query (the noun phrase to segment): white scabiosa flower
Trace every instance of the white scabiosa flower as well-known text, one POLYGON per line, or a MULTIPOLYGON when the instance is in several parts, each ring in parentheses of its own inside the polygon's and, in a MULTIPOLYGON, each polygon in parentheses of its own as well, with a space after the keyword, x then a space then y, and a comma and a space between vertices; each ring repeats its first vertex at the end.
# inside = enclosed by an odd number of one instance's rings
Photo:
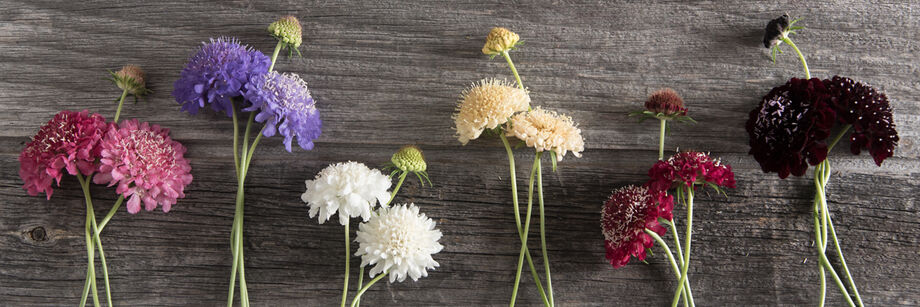
POLYGON ((528 147, 532 147, 541 152, 546 151, 554 151, 559 162, 566 153, 570 152, 577 157, 581 157, 581 152, 584 151, 584 141, 580 131, 570 117, 551 111, 544 110, 538 107, 528 112, 519 113, 513 116, 505 129, 508 136, 513 136, 525 142, 528 147))
POLYGON ((317 175, 315 179, 306 181, 306 190, 302 195, 302 200, 310 206, 309 215, 312 218, 318 215, 321 224, 328 220, 337 212, 339 213, 339 220, 342 225, 346 225, 351 217, 362 217, 365 222, 371 217, 372 210, 378 202, 382 205, 388 203, 391 194, 387 191, 391 185, 390 178, 378 170, 369 168, 364 164, 356 162, 346 162, 331 165, 325 168, 317 175))
POLYGON ((427 269, 433 269, 439 265, 431 256, 441 251, 443 247, 438 241, 442 235, 441 231, 435 228, 435 222, 419 212, 418 208, 413 204, 404 204, 386 208, 381 208, 377 211, 377 215, 365 223, 360 224, 356 240, 359 244, 359 249, 355 255, 362 257, 362 267, 368 265, 375 265, 368 271, 371 277, 381 273, 390 273, 389 282, 404 281, 407 276, 414 281, 421 277, 427 276, 427 269))

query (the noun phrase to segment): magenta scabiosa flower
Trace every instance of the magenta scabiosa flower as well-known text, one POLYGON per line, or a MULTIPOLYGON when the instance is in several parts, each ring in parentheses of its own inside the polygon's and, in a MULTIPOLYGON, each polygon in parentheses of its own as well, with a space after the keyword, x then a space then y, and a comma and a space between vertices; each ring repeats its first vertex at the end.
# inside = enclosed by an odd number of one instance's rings
POLYGON ((713 159, 707 154, 700 152, 688 151, 679 153, 664 161, 658 161, 648 172, 650 179, 647 185, 654 190, 661 191, 665 191, 671 188, 675 184, 684 184, 688 187, 692 187, 695 184, 710 184, 719 187, 724 187, 735 188, 735 178, 730 165, 723 164, 717 159, 713 159))
POLYGON ((829 103, 831 97, 824 83, 817 78, 807 79, 792 78, 785 85, 774 88, 763 98, 759 106, 750 112, 746 126, 750 139, 749 143, 751 147, 749 152, 758 162, 764 172, 777 172, 781 178, 785 178, 790 174, 802 176, 808 168, 808 164, 815 165, 826 159, 828 148, 825 142, 835 121, 835 114, 829 103))
POLYGON ((232 103, 231 98, 242 95, 246 85, 252 76, 266 73, 271 63, 270 59, 261 52, 239 43, 236 39, 228 38, 218 38, 206 43, 190 58, 180 77, 174 84, 173 95, 178 103, 182 105, 182 110, 194 115, 202 108, 209 103, 216 112, 225 112, 228 116, 232 116, 232 103))
POLYGON ((651 190, 647 187, 630 185, 614 191, 604 205, 601 214, 601 225, 605 240, 606 258, 614 268, 625 266, 633 256, 643 261, 646 256, 645 250, 653 245, 653 238, 644 231, 648 229, 660 235, 664 235, 667 229, 658 222, 659 217, 668 220, 672 220, 673 198, 662 191, 651 190))
POLYGON ((26 146, 19 156, 20 168, 19 174, 24 182, 23 188, 27 190, 30 195, 34 196, 44 192, 49 200, 53 192, 52 185, 53 180, 60 184, 64 169, 68 174, 75 175, 79 174, 88 175, 93 173, 96 168, 95 161, 100 153, 99 143, 105 133, 107 125, 104 118, 98 114, 91 114, 86 110, 79 112, 65 110, 58 113, 44 125, 26 146))
POLYGON ((135 119, 124 121, 110 128, 101 143, 101 156, 99 172, 94 178, 95 183, 100 184, 117 185, 116 192, 127 198, 127 210, 133 214, 139 212, 142 201, 146 211, 152 211, 159 205, 167 213, 179 198, 184 198, 184 188, 192 181, 191 166, 184 156, 186 149, 182 144, 170 138, 168 129, 146 123, 140 123, 135 119))
POLYGON ((858 155, 862 149, 868 149, 876 164, 880 166, 884 160, 893 155, 893 149, 897 146, 899 139, 893 120, 892 110, 889 104, 887 96, 872 87, 845 77, 835 76, 831 79, 823 81, 831 93, 831 104, 836 111, 838 122, 852 125, 853 131, 850 137, 852 153, 858 155))
POLYGON ((258 111, 255 120, 264 124, 263 136, 270 137, 279 132, 283 137, 286 148, 290 153, 292 140, 296 135, 298 145, 305 150, 310 150, 314 147, 313 140, 320 136, 322 125, 319 112, 316 108, 315 101, 312 97, 305 81, 296 74, 290 73, 280 74, 274 71, 266 74, 254 75, 246 86, 247 90, 244 97, 253 104, 244 111, 258 111))

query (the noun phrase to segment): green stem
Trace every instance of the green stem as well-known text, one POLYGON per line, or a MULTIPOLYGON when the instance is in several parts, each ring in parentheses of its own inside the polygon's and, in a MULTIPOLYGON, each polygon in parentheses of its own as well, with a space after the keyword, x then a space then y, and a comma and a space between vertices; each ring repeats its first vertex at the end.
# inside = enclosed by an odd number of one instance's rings
MULTIPOLYGON (((516 171, 512 148, 505 135, 500 133, 500 137, 505 147, 509 162, 510 181, 512 189, 513 211, 514 209, 515 220, 519 235, 522 241, 521 251, 528 262, 532 274, 536 282, 538 289, 545 298, 545 293, 536 271, 529 251, 526 247, 526 232, 523 230, 520 218, 519 204, 516 179, 516 171)), ((511 305, 512 307, 515 303, 520 280, 520 276, 522 264, 519 255, 519 262, 512 294, 511 305)), ((530 215, 528 211, 528 218, 530 215)))
MULTIPOLYGON (((364 272, 364 268, 363 266, 359 269, 359 274, 358 287, 360 290, 363 286, 364 272)), ((355 303, 356 301, 357 306, 360 306, 360 297, 354 299, 355 303)))
POLYGON ((833 149, 838 142, 842 139, 844 135, 848 132, 852 125, 848 124, 847 124, 838 133, 831 142, 828 147, 828 153, 833 149))
POLYGON ((111 219, 117 212, 124 200, 124 196, 120 194, 116 201, 112 208, 111 208, 107 214, 99 224, 98 226, 98 230, 96 234, 97 235, 100 233, 111 219))
POLYGON ((537 152, 535 158, 535 166, 537 174, 537 191, 539 208, 541 247, 544 266, 544 271, 546 283, 546 290, 549 302, 549 306, 554 306, 554 300, 552 284, 551 280, 550 261, 548 256, 546 240, 545 219, 542 175, 542 152, 537 152))
POLYGON ((353 307, 357 306, 361 296, 374 284, 385 276, 386 276, 388 272, 384 272, 376 277, 369 281, 368 284, 361 288, 357 294, 352 302, 351 307, 353 307))
POLYGON ((390 198, 386 204, 385 203, 384 207, 388 207, 392 202, 404 181, 407 176, 408 172, 404 171, 402 171, 397 184, 391 193, 390 198))
POLYGON ((828 223, 830 231, 830 235, 835 247, 838 256, 842 266, 844 270, 845 276, 852 291, 856 299, 856 303, 861 307, 864 306, 857 288, 849 270, 847 265, 834 229, 834 227, 829 215, 828 216, 828 223))
MULTIPOLYGON (((816 248, 818 249, 819 265, 822 266, 821 274, 823 277, 823 269, 827 269, 847 302, 850 307, 855 307, 855 305, 846 289, 835 270, 831 266, 825 254, 821 252, 821 248, 820 244, 816 244, 816 248)), ((820 205, 816 204, 814 211, 814 223, 816 230, 817 241, 821 239, 817 231, 820 226, 820 205)), ((824 295, 823 292, 820 296, 819 306, 823 306, 824 295)), ((822 277, 821 284, 823 285, 826 283, 822 277)))
POLYGON ((350 240, 349 223, 344 224, 345 236, 345 265, 344 284, 340 307, 346 306, 349 282, 350 262, 351 255, 350 250, 350 240))
POLYGON ((86 215, 85 235, 88 263, 88 277, 93 299, 94 306, 99 307, 100 305, 96 281, 95 270, 94 240, 92 238, 92 221, 94 217, 91 196, 89 191, 87 182, 82 175, 78 173, 76 176, 82 188, 84 195, 86 207, 87 208, 86 215))
POLYGON ((281 40, 279 40, 273 52, 273 54, 271 58, 271 62, 270 66, 268 70, 270 72, 272 71, 275 64, 280 51, 282 48, 283 44, 281 40))
POLYGON ((664 152, 663 154, 665 135, 667 119, 659 119, 660 121, 660 128, 659 149, 659 160, 663 160, 664 152))
POLYGON ((526 87, 524 87, 520 77, 515 67, 508 51, 507 50, 502 52, 503 57, 505 58, 516 80, 519 87, 519 88, 523 89, 526 87))
MULTIPOLYGON (((691 246, 692 226, 693 198, 693 188, 692 185, 686 188, 686 192, 687 202, 686 200, 687 212, 686 232, 685 235, 684 262, 681 268, 681 276, 678 282, 678 285, 682 285, 686 283, 688 279, 687 272, 689 267, 691 246)), ((672 300, 672 307, 676 307, 679 301, 683 288, 679 286, 672 300)))
MULTIPOLYGON (((681 277, 680 269, 669 247, 665 241, 656 233, 648 229, 645 229, 645 232, 651 236, 665 251, 667 257, 677 279, 681 277)), ((690 291, 689 285, 685 284, 681 287, 685 287, 685 291, 681 294, 684 300, 684 306, 686 307, 690 305, 689 303, 692 299, 687 296, 690 291)))
POLYGON ((234 163, 237 179, 239 179, 240 173, 240 160, 238 150, 239 152, 239 127, 236 109, 236 105, 231 98, 232 107, 231 105, 232 110, 233 132, 233 149, 234 163))
POLYGON ((129 90, 125 89, 124 88, 123 92, 120 97, 118 104, 113 122, 117 124, 119 119, 123 104, 124 101, 129 90))
POLYGON ((797 54, 803 66, 806 77, 806 79, 810 79, 811 78, 808 66, 805 58, 801 51, 800 51, 790 38, 784 36, 781 40, 791 46, 797 54))
MULTIPOLYGON (((822 162, 817 165, 815 171, 815 176, 816 194, 814 200, 814 215, 815 237, 815 243, 819 257, 824 254, 822 247, 823 238, 820 226, 820 222, 822 215, 819 195, 823 193, 823 189, 820 180, 819 173, 823 167, 824 163, 822 162)), ((818 306, 823 307, 826 299, 826 273, 823 264, 819 259, 818 263, 819 279, 819 289, 818 306)))

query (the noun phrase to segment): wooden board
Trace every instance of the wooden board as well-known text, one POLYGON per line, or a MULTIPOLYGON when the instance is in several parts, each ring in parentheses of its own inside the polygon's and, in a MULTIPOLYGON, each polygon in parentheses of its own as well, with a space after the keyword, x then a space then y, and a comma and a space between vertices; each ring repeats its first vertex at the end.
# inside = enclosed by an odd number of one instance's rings
MULTIPOLYGON (((125 306, 222 306, 225 302, 231 259, 228 242, 236 187, 232 167, 230 119, 210 113, 193 117, 181 112, 169 93, 189 54, 208 37, 233 36, 267 53, 275 45, 264 29, 279 15, 296 14, 304 23, 303 58, 282 58, 276 68, 300 74, 309 82, 326 125, 314 151, 287 153, 277 137, 263 140, 248 178, 245 233, 248 283, 253 306, 329 306, 338 303, 343 267, 341 226, 310 219, 300 197, 306 180, 330 163, 353 160, 380 166, 403 144, 417 144, 427 152, 434 189, 410 179, 396 201, 416 203, 439 223, 445 249, 434 257, 442 266, 420 281, 377 285, 362 300, 368 306, 502 306, 509 300, 518 249, 505 156, 497 139, 479 140, 462 147, 453 136, 450 117, 461 89, 484 77, 513 78, 504 62, 480 54, 485 35, 492 26, 506 26, 520 34, 527 44, 513 55, 535 104, 571 115, 580 125, 587 143, 583 158, 565 158, 557 174, 547 172, 546 185, 548 241, 558 306, 667 306, 676 283, 662 254, 617 270, 606 264, 598 222, 601 204, 614 188, 643 181, 656 153, 657 131, 653 122, 639 124, 625 116, 660 87, 672 87, 683 95, 698 125, 675 127, 666 147, 709 151, 734 167, 739 184, 724 197, 702 194, 696 202, 691 278, 698 306, 806 306, 816 302, 817 277, 811 218, 811 176, 781 180, 774 174, 763 174, 747 152, 746 115, 769 89, 803 73, 791 51, 772 64, 760 41, 765 22, 786 12, 803 17, 807 29, 795 37, 816 77, 849 76, 880 88, 891 97, 901 141, 895 156, 877 168, 867 155, 853 156, 840 149, 831 155, 835 170, 829 188, 830 205, 851 268, 866 303, 873 306, 920 305, 920 265, 920 215, 916 196, 920 188, 920 43, 920 4, 903 1, 812 1, 790 4, 744 1, 656 1, 652 3, 556 1, 467 3, 454 1, 367 1, 360 3, 329 1, 261 1, 75 2, 6 0, 0 3, 0 209, 0 306, 76 305, 80 298, 85 269, 82 195, 74 179, 68 177, 50 201, 26 195, 17 172, 19 151, 39 127, 61 109, 86 109, 112 116, 119 90, 105 80, 107 71, 129 63, 144 66, 155 94, 138 104, 127 104, 122 116, 162 124, 187 146, 196 179, 172 212, 118 213, 103 234, 116 303, 125 306)), ((541 304, 533 283, 525 276, 519 306, 541 304)), ((94 186, 98 212, 109 209, 114 192, 94 186)), ((519 179, 527 175, 533 155, 521 148, 517 153, 519 179)), ((830 283, 828 306, 842 306, 841 296, 830 283)))

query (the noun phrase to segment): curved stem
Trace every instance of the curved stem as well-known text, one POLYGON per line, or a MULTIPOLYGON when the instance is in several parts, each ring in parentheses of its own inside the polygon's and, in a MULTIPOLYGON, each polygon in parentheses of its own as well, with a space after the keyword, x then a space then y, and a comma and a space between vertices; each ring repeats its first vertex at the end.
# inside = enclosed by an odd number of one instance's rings
POLYGON ((856 303, 861 307, 864 306, 857 288, 849 270, 847 265, 835 232, 834 227, 829 214, 828 216, 828 222, 830 233, 831 238, 833 242, 838 256, 842 266, 844 270, 845 276, 852 291, 856 299, 856 303))
POLYGON ((659 149, 659 154, 658 158, 659 160, 663 160, 663 154, 665 135, 667 120, 665 119, 659 119, 660 121, 660 128, 659 149))
POLYGON ((117 212, 124 200, 124 196, 120 194, 113 206, 107 214, 99 224, 98 226, 98 230, 96 234, 97 235, 100 233, 111 219, 117 212))
MULTIPOLYGON (((849 306, 854 307, 855 305, 850 297, 850 296, 837 274, 830 265, 826 255, 820 252, 820 244, 816 244, 816 248, 818 248, 819 252, 819 263, 822 267, 822 273, 825 267, 829 272, 839 289, 843 295, 849 306)), ((816 205, 814 215, 814 223, 816 230, 818 229, 820 222, 819 220, 820 216, 818 205, 816 205)), ((823 300, 824 296, 823 293, 820 297, 822 300, 819 306, 823 306, 823 300)), ((821 281, 822 286, 825 283, 823 278, 821 281)), ((815 236, 819 236, 817 232, 815 236)))
POLYGON ((503 57, 505 58, 516 80, 519 87, 519 88, 523 89, 525 88, 522 83, 521 79, 515 67, 508 51, 507 50, 502 52, 503 57))
POLYGON ((368 284, 361 288, 357 294, 352 302, 351 306, 353 307, 357 306, 361 296, 374 284, 385 276, 386 276, 388 272, 384 272, 376 277, 369 281, 368 284))
MULTIPOLYGON (((364 272, 364 268, 363 266, 359 269, 359 274, 358 287, 360 290, 363 286, 364 272)), ((356 302, 357 306, 360 306, 360 297, 358 297, 353 300, 356 302)))
POLYGON ((844 127, 834 138, 828 147, 828 154, 834 147, 842 138, 849 130, 852 126, 853 125, 848 124, 844 126, 844 127))
MULTIPOLYGON (((645 229, 645 232, 651 236, 665 251, 668 259, 676 278, 680 279, 681 273, 677 263, 669 247, 665 241, 656 233, 648 229, 645 229)), ((685 307, 689 306, 690 298, 689 300, 687 295, 690 291, 689 285, 685 284, 681 287, 685 287, 685 291, 681 294, 684 300, 684 305, 685 307)))
POLYGON ((264 124, 263 126, 258 133, 249 148, 249 151, 245 161, 246 165, 248 171, 249 166, 254 155, 255 150, 261 139, 265 128, 264 124))
POLYGON ((236 109, 236 105, 231 98, 231 102, 233 129, 233 149, 234 163, 237 179, 239 179, 240 173, 240 160, 238 150, 239 152, 239 127, 236 109))
MULTIPOLYGON (((857 306, 864 306, 854 281, 846 263, 846 261, 836 235, 830 215, 826 197, 826 187, 831 173, 829 159, 825 159, 816 169, 815 174, 816 180, 816 184, 820 185, 820 189, 816 192, 819 196, 820 201, 817 205, 821 205, 822 217, 824 218, 822 226, 826 226, 823 235, 823 253, 826 258, 826 251, 828 240, 828 232, 834 244, 837 255, 844 270, 846 280, 856 299, 857 306)), ((851 126, 846 126, 837 136, 832 143, 832 146, 836 144, 851 126)))
POLYGON ((781 40, 791 46, 797 54, 803 66, 806 77, 806 79, 810 79, 811 78, 809 69, 805 58, 801 51, 800 51, 790 38, 784 36, 781 40))
POLYGON ((547 250, 545 224, 544 201, 543 194, 542 171, 542 152, 537 152, 535 158, 535 166, 537 174, 537 191, 539 208, 541 248, 544 266, 544 271, 546 283, 546 290, 549 302, 549 306, 554 306, 553 288, 552 288, 550 264, 547 250))
POLYGON ((113 122, 117 124, 119 119, 123 104, 124 101, 129 90, 125 89, 124 88, 123 92, 120 97, 113 122))
POLYGON ((395 196, 401 187, 404 181, 407 176, 408 172, 404 171, 402 171, 397 184, 391 193, 390 198, 388 201, 384 206, 385 207, 390 206, 388 205, 392 203, 395 196))
POLYGON ((820 260, 820 256, 824 254, 822 248, 822 243, 824 240, 820 225, 820 221, 822 216, 820 203, 819 194, 823 194, 823 188, 820 181, 821 180, 818 174, 823 167, 824 163, 823 162, 816 166, 815 175, 816 194, 814 200, 814 210, 815 244, 819 257, 818 267, 819 275, 819 289, 818 306, 823 307, 826 299, 826 276, 823 264, 820 260))
MULTIPOLYGON (((692 186, 686 187, 687 201, 686 200, 687 214, 686 231, 685 235, 684 262, 681 271, 681 276, 677 285, 682 285, 686 283, 688 279, 687 272, 689 267, 691 246, 692 226, 693 192, 693 187, 692 186)), ((676 307, 683 289, 683 287, 678 287, 677 291, 676 291, 672 301, 672 307, 676 307)))
POLYGON ((87 182, 82 175, 78 173, 76 176, 81 186, 83 191, 87 210, 86 213, 85 238, 87 251, 88 265, 88 277, 93 299, 94 306, 98 307, 100 306, 96 281, 95 270, 95 260, 92 230, 92 223, 93 215, 91 195, 90 195, 87 182))
POLYGON ((346 304, 348 291, 350 270, 350 260, 351 256, 350 249, 350 240, 349 223, 344 224, 345 238, 345 264, 344 283, 340 306, 344 307, 346 304))
POLYGON ((283 44, 281 40, 279 40, 275 48, 274 49, 273 54, 271 58, 271 62, 270 66, 268 70, 270 72, 272 71, 275 64, 280 51, 282 48, 283 44))

